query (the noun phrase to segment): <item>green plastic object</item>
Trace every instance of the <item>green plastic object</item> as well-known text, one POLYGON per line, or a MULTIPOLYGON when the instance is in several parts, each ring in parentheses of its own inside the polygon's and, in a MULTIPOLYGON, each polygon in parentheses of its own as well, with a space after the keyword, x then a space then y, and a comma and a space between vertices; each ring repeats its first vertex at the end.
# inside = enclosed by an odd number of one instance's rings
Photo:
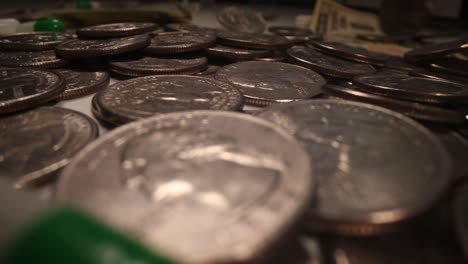
POLYGON ((43 20, 38 20, 34 25, 34 31, 39 32, 65 32, 66 28, 64 23, 60 20, 56 19, 41 19, 43 20))
POLYGON ((52 211, 40 218, 27 228, 26 232, 19 236, 5 256, 5 259, 0 259, 0 263, 15 264, 45 263, 52 264, 127 264, 131 263, 146 264, 174 264, 176 263, 164 257, 158 256, 141 246, 137 243, 112 230, 93 219, 72 209, 66 208, 59 208, 52 211))
POLYGON ((93 7, 92 2, 88 0, 80 0, 76 2, 76 7, 79 9, 92 9, 93 7))

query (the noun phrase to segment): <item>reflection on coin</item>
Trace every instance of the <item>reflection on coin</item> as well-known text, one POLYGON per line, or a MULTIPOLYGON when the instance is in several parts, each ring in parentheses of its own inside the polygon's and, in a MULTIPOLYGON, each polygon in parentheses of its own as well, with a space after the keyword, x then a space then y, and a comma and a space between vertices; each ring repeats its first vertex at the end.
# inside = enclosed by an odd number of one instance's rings
POLYGON ((446 57, 447 58, 440 58, 427 63, 427 66, 430 70, 444 74, 456 75, 459 76, 463 77, 468 78, 468 61, 459 59, 446 57))
POLYGON ((123 123, 163 113, 188 110, 239 110, 242 106, 242 95, 238 90, 227 84, 211 79, 192 76, 179 76, 163 75, 161 76, 154 76, 142 77, 116 83, 99 92, 97 96, 97 103, 100 107, 102 112, 115 117, 123 123))
POLYGON ((182 31, 178 32, 167 32, 159 34, 155 36, 151 39, 151 44, 144 49, 144 52, 150 54, 170 54, 197 51, 210 47, 214 45, 216 41, 216 36, 212 34, 200 32, 193 32, 182 31))
POLYGON ((196 76, 209 77, 214 77, 214 76, 216 73, 221 67, 216 65, 208 65, 206 69, 200 72, 195 74, 196 76))
POLYGON ((137 55, 132 55, 111 60, 110 65, 111 70, 116 73, 128 76, 144 76, 149 75, 172 74, 192 74, 200 72, 207 67, 207 61, 206 57, 193 56, 149 57, 137 55))
POLYGON ((248 49, 242 48, 238 48, 221 45, 216 45, 216 46, 208 48, 206 52, 210 56, 229 59, 241 60, 256 59, 254 58, 264 57, 268 56, 272 54, 271 50, 248 49))
POLYGON ((285 52, 277 50, 275 50, 271 56, 263 57, 259 57, 254 60, 258 61, 275 62, 283 62, 287 60, 285 52))
POLYGON ((108 72, 98 72, 82 71, 67 69, 60 69, 54 71, 58 74, 64 79, 65 83, 65 90, 55 98, 61 100, 66 100, 73 99, 88 95, 94 93, 98 90, 107 86, 109 82, 110 78, 108 72))
POLYGON ((385 231, 402 221, 414 217, 429 208, 439 199, 446 187, 450 178, 451 168, 447 153, 438 139, 429 131, 414 121, 390 110, 365 104, 339 100, 312 100, 271 106, 265 109, 257 115, 283 127, 296 137, 307 148, 318 178, 317 195, 304 221, 307 227, 313 230, 358 235, 369 235, 385 231))
POLYGON ((0 177, 7 179, 15 184, 16 187, 22 187, 42 182, 49 179, 53 176, 52 174, 64 167, 77 152, 92 140, 97 137, 97 127, 91 119, 78 112, 56 107, 42 107, 33 110, 0 118, 0 149, 2 159, 0 161, 0 177))
POLYGON ((327 85, 321 88, 325 94, 349 100, 362 102, 371 104, 381 106, 417 119, 434 122, 458 124, 467 124, 468 122, 466 115, 460 112, 414 102, 410 102, 386 97, 369 93, 361 90, 355 86, 351 86, 347 87, 334 85, 327 85))
POLYGON ((375 73, 375 68, 370 65, 361 63, 353 62, 337 58, 324 54, 318 52, 310 48, 301 46, 295 46, 287 49, 287 58, 293 63, 309 68, 325 75, 341 78, 352 78, 359 75, 369 75, 375 73))
POLYGON ((466 184, 458 190, 456 199, 455 199, 453 208, 454 212, 454 218, 455 230, 466 259, 468 259, 468 185, 466 184))
POLYGON ((54 98, 64 90, 64 80, 58 75, 52 72, 39 70, 26 69, 0 68, 0 113, 9 113, 28 108, 34 107, 51 100, 54 98))
POLYGON ((405 54, 405 59, 411 61, 428 60, 442 57, 446 55, 455 53, 463 51, 468 49, 468 38, 464 38, 453 41, 423 46, 419 48, 414 49, 410 51, 405 54))
POLYGON ((137 35, 135 36, 95 40, 88 40, 78 39, 65 42, 57 46, 55 51, 56 51, 57 56, 68 59, 94 58, 131 52, 144 48, 150 44, 150 39, 148 35, 137 35))
POLYGON ((269 251, 276 242, 285 234, 307 205, 312 192, 313 178, 305 150, 284 131, 268 122, 245 114, 213 111, 192 111, 161 115, 129 124, 106 134, 79 153, 62 174, 58 186, 57 194, 58 200, 76 205, 105 220, 117 228, 129 232, 150 248, 166 253, 183 263, 252 263, 269 251))
POLYGON ((423 69, 416 69, 418 70, 413 70, 409 72, 408 71, 408 75, 418 77, 433 79, 452 82, 457 83, 463 85, 467 85, 468 83, 468 78, 467 78, 460 76, 448 74, 439 73, 430 71, 423 69))
POLYGON ((317 95, 321 93, 321 87, 326 84, 326 80, 320 75, 315 72, 303 67, 279 62, 267 62, 252 61, 248 62, 240 62, 223 67, 217 71, 215 78, 223 82, 227 83, 240 90, 246 99, 247 104, 264 106, 276 103, 282 103, 306 99, 317 95))
POLYGON ((315 34, 311 31, 307 29, 300 28, 287 26, 272 26, 267 29, 271 32, 276 35, 284 36, 285 37, 291 41, 297 44, 300 44, 313 39, 320 39, 320 36, 319 36, 315 34))
POLYGON ((359 76, 353 79, 353 81, 357 86, 366 91, 373 93, 405 100, 430 103, 461 103, 468 102, 468 86, 464 86, 456 83, 440 80, 415 77, 403 74, 391 73, 393 74, 383 73, 378 73, 378 74, 366 76, 359 76))
POLYGON ((214 35, 216 35, 220 30, 215 28, 203 27, 187 23, 169 23, 163 26, 168 30, 166 31, 179 31, 198 32, 202 32, 214 35))
POLYGON ((44 50, 48 50, 52 49, 59 44, 65 40, 72 39, 76 37, 74 34, 63 33, 47 32, 37 32, 35 33, 20 33, 12 35, 0 37, 0 49, 5 50, 30 51, 44 50))
POLYGON ((378 65, 382 65, 390 58, 389 56, 370 52, 366 49, 361 47, 355 47, 344 44, 345 43, 326 41, 316 41, 312 40, 306 44, 311 47, 316 48, 325 53, 331 54, 331 55, 358 62, 375 64, 378 65))
POLYGON ((0 51, 0 65, 8 67, 17 67, 40 68, 56 68, 65 66, 68 63, 64 60, 57 58, 53 50, 47 50, 43 51, 0 51))
POLYGON ((438 138, 439 138, 446 148, 451 158, 454 169, 453 170, 453 181, 461 181, 467 179, 468 175, 468 166, 466 166, 468 155, 468 140, 455 131, 447 129, 440 129, 435 128, 431 129, 438 138))
POLYGON ((242 48, 265 49, 281 49, 286 48, 292 44, 289 40, 282 36, 270 35, 264 34, 246 33, 236 32, 224 31, 217 34, 218 42, 225 45, 242 48))
POLYGON ((146 33, 151 31, 157 28, 157 25, 153 23, 114 23, 110 24, 104 24, 86 27, 78 29, 75 33, 81 38, 99 38, 122 37, 136 35, 146 33))
POLYGON ((227 29, 235 32, 256 33, 263 33, 266 27, 265 22, 261 14, 251 11, 231 6, 232 7, 227 7, 220 11, 217 15, 217 19, 219 23, 227 29))

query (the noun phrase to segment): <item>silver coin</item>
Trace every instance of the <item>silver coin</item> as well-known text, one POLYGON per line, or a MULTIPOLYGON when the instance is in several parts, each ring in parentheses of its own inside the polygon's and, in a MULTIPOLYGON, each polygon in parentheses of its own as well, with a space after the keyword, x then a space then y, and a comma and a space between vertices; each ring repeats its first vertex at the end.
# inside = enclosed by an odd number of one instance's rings
POLYGON ((223 82, 230 84, 240 90, 246 99, 246 104, 263 105, 269 105, 275 103, 281 103, 301 100, 315 96, 321 93, 321 87, 326 84, 326 80, 322 76, 315 72, 304 67, 278 62, 271 62, 252 61, 248 62, 242 62, 233 64, 223 67, 217 71, 215 78, 223 82))
POLYGON ((28 69, 0 68, 0 113, 9 113, 37 106, 53 99, 64 90, 64 79, 55 73, 47 71, 28 69))
POLYGON ((6 67, 16 67, 37 68, 41 68, 45 69, 62 67, 67 65, 67 61, 56 57, 54 50, 46 50, 44 51, 0 51, 0 65, 6 67))
POLYGON ((67 33, 45 32, 37 32, 33 33, 20 33, 12 35, 0 37, 0 49, 5 50, 29 51, 40 50, 47 50, 52 49, 63 41, 71 39, 76 38, 76 35, 67 33))
POLYGON ((261 14, 251 11, 232 6, 222 9, 217 15, 217 19, 219 23, 227 29, 233 31, 237 32, 254 33, 262 33, 265 31, 266 27, 265 21, 261 14))
POLYGON ((264 34, 248 33, 236 32, 224 31, 217 34, 218 39, 216 40, 220 43, 229 46, 237 47, 241 48, 264 49, 283 49, 291 46, 292 42, 282 36, 264 34))
POLYGON ((112 71, 122 75, 131 76, 141 76, 167 74, 194 74, 204 70, 207 66, 207 58, 199 56, 175 56, 165 57, 161 56, 157 57, 146 57, 137 55, 135 56, 130 56, 122 57, 111 60, 110 67, 112 71))
POLYGON ((125 37, 105 39, 88 40, 80 39, 72 40, 64 42, 57 46, 55 50, 57 56, 68 59, 94 58, 131 52, 144 48, 150 44, 150 39, 148 35, 137 35, 135 36, 125 37))
POLYGON ((112 85, 99 92, 97 96, 97 102, 103 112, 108 113, 113 116, 119 117, 123 122, 127 122, 152 116, 156 114, 188 110, 239 110, 242 106, 242 95, 237 89, 227 84, 211 79, 193 76, 184 76, 162 75, 160 76, 152 76, 142 77, 120 82, 112 85))
POLYGON ((157 25, 153 23, 137 23, 134 22, 130 23, 120 23, 104 24, 92 26, 81 28, 76 31, 77 35, 81 38, 99 38, 120 37, 136 35, 146 33, 156 29, 157 25))
POLYGON ((283 130, 263 120, 240 113, 208 111, 193 111, 162 115, 126 125, 105 135, 82 151, 62 173, 57 190, 58 200, 75 205, 105 220, 112 225, 133 235, 151 249, 166 253, 183 263, 250 263, 268 251, 298 219, 299 215, 308 203, 313 185, 313 177, 305 150, 283 130))
POLYGON ((325 100, 311 100, 300 102, 276 105, 265 109, 257 115, 273 122, 285 128, 299 140, 307 148, 317 176, 317 195, 312 206, 304 220, 308 228, 321 231, 359 235, 367 235, 380 232, 404 220, 414 217, 432 206, 440 197, 448 184, 451 173, 451 164, 446 151, 438 139, 429 131, 414 121, 402 115, 386 109, 365 104, 345 101, 325 100))
POLYGON ((313 39, 318 39, 322 38, 318 35, 317 35, 308 29, 288 26, 272 26, 268 28, 270 32, 276 35, 280 35, 285 37, 297 44, 300 44, 313 39))
POLYGON ((355 85, 368 92, 401 99, 405 100, 430 103, 464 103, 468 102, 468 86, 464 86, 459 84, 447 81, 409 76, 405 74, 391 73, 379 73, 374 75, 354 77, 353 82, 355 85))
POLYGON ((97 137, 97 127, 93 121, 88 117, 74 111, 56 107, 42 107, 33 110, 18 114, 0 118, 0 158, 0 177, 9 180, 17 187, 21 187, 28 186, 51 179, 53 174, 65 166, 75 154, 95 138, 97 137))
POLYGON ((97 72, 72 70, 70 69, 60 69, 54 71, 62 76, 65 82, 65 90, 60 94, 56 98, 60 100, 66 100, 73 99, 88 95, 94 93, 98 90, 107 86, 110 80, 109 73, 100 71, 97 72))
POLYGON ((178 32, 167 32, 159 34, 155 36, 151 39, 151 44, 143 50, 148 54, 169 54, 190 52, 202 50, 215 45, 216 39, 216 35, 204 32, 194 31, 195 32, 180 31, 178 32))
POLYGON ((287 57, 291 62, 311 69, 328 76, 343 78, 351 78, 355 76, 373 74, 376 72, 375 68, 370 65, 361 63, 353 62, 337 58, 324 54, 318 52, 310 48, 301 46, 295 46, 287 49, 287 57))
POLYGON ((365 63, 369 63, 378 65, 382 65, 392 57, 382 54, 380 54, 368 51, 366 48, 360 47, 350 46, 346 44, 340 42, 324 41, 315 41, 313 40, 309 42, 308 41, 307 46, 312 47, 318 49, 323 52, 330 54, 334 56, 353 61, 365 63))
POLYGON ((269 56, 273 52, 270 50, 266 50, 238 48, 221 45, 217 45, 206 50, 207 55, 210 56, 228 59, 241 60, 246 60, 269 56))

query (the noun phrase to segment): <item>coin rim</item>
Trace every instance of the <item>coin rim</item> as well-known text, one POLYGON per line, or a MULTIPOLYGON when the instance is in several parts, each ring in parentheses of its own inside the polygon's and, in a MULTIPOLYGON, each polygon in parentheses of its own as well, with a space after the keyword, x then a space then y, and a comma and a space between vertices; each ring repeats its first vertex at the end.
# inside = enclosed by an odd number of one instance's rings
POLYGON ((124 37, 143 34, 148 33, 158 28, 158 25, 156 23, 146 22, 120 22, 118 23, 112 23, 102 24, 81 28, 76 30, 76 34, 77 34, 79 38, 105 38, 120 37, 124 37), (108 25, 115 25, 128 24, 130 23, 136 25, 136 23, 139 27, 132 29, 128 29, 123 28, 107 30, 97 28, 97 26, 108 25))

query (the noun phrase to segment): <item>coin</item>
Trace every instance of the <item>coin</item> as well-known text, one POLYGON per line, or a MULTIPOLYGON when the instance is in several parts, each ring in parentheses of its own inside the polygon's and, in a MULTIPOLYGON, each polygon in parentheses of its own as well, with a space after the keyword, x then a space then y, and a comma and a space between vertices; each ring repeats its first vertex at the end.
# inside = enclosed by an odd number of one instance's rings
POLYGON ((142 77, 120 82, 112 85, 99 92, 97 96, 97 103, 103 111, 119 120, 123 123, 163 113, 188 110, 239 110, 242 106, 242 95, 238 90, 227 84, 211 79, 192 76, 178 76, 164 75, 162 76, 152 76, 142 77))
POLYGON ((264 34, 246 33, 236 32, 224 31, 217 34, 218 42, 225 45, 230 46, 242 48, 263 49, 281 49, 286 48, 292 44, 289 40, 282 36, 270 35, 264 34))
POLYGON ((165 25, 165 28, 169 31, 180 31, 199 32, 206 33, 210 34, 215 35, 220 31, 219 29, 207 27, 203 27, 187 23, 169 23, 165 25))
POLYGON ((193 32, 179 31, 181 32, 167 32, 159 34, 153 37, 149 46, 144 49, 144 52, 148 54, 169 54, 189 52, 197 51, 205 49, 214 45, 216 41, 215 35, 205 33, 193 32))
POLYGON ((307 228, 318 231, 357 235, 368 235, 386 231, 430 208, 440 198, 447 186, 451 173, 451 165, 447 153, 441 143, 433 134, 416 122, 398 113, 379 107, 341 100, 310 100, 277 105, 266 108, 257 115, 283 127, 297 138, 307 149, 317 177, 317 194, 312 205, 303 221, 307 228))
POLYGON ((247 104, 264 106, 276 103, 282 103, 306 99, 317 95, 321 93, 321 87, 326 84, 326 80, 320 75, 315 72, 303 67, 279 62, 266 62, 250 61, 236 63, 223 67, 217 71, 215 78, 225 83, 227 83, 240 90, 245 98, 247 104))
POLYGON ((468 78, 468 61, 459 59, 446 57, 447 58, 440 58, 436 60, 432 60, 431 62, 427 63, 427 68, 431 70, 432 71, 440 73, 445 74, 460 76, 466 78, 468 78))
POLYGON ((254 59, 260 57, 265 57, 272 54, 271 50, 248 49, 242 48, 238 48, 221 45, 217 45, 212 47, 211 47, 206 50, 207 55, 215 57, 230 59, 239 60, 245 60, 254 59))
POLYGON ((318 52, 310 48, 301 46, 295 46, 288 49, 286 53, 287 57, 291 62, 311 69, 328 76, 343 78, 352 78, 359 75, 369 75, 375 73, 375 68, 370 65, 361 63, 353 62, 337 58, 324 54, 318 52))
POLYGON ((142 34, 155 30, 157 27, 157 25, 153 23, 137 23, 133 22, 131 23, 120 23, 104 24, 86 27, 78 29, 75 33, 81 38, 102 38, 123 37, 142 34))
POLYGON ((419 70, 424 69, 406 62, 402 58, 393 56, 389 56, 390 58, 384 63, 383 68, 391 69, 400 71, 405 72, 407 72, 419 70))
POLYGON ((346 44, 338 42, 326 41, 317 41, 311 40, 306 44, 310 47, 315 48, 325 53, 335 56, 353 61, 365 63, 369 63, 379 65, 383 65, 390 57, 386 55, 370 52, 366 49, 362 47, 356 47, 350 46, 346 44))
POLYGON ((109 74, 106 72, 99 72, 83 71, 68 69, 60 69, 54 71, 63 78, 65 82, 65 90, 55 98, 61 100, 68 100, 77 98, 85 96, 94 93, 100 89, 106 87, 110 80, 109 74))
POLYGON ((454 169, 453 172, 453 182, 459 182, 465 180, 468 176, 468 168, 466 165, 466 160, 468 156, 468 140, 466 139, 457 132, 453 130, 449 129, 435 128, 431 128, 434 134, 439 138, 446 148, 451 158, 454 169))
POLYGON ((267 253, 272 247, 290 228, 308 203, 312 191, 313 177, 305 151, 296 141, 281 129, 264 120, 240 113, 209 111, 192 111, 161 115, 129 124, 110 132, 90 145, 77 156, 61 175, 57 192, 58 200, 85 209, 116 227, 127 231, 151 249, 162 251, 184 263, 255 263, 255 259, 267 253))
POLYGON ((93 121, 85 115, 71 110, 55 107, 42 107, 33 110, 0 118, 0 129, 1 133, 0 142, 1 147, 0 172, 0 177, 9 180, 18 188, 34 185, 51 179, 54 173, 64 167, 77 152, 95 138, 97 137, 97 127, 93 121))
POLYGON ((283 62, 287 60, 286 57, 285 53, 282 51, 275 50, 271 56, 263 57, 259 57, 254 60, 258 61, 275 62, 283 62))
POLYGON ((0 49, 5 50, 29 51, 46 50, 54 49, 57 45, 66 40, 72 39, 76 37, 74 34, 65 33, 45 32, 38 32, 34 33, 20 33, 12 35, 0 37, 0 49))
POLYGON ((79 39, 67 41, 57 46, 55 50, 57 56, 68 59, 72 59, 93 58, 126 53, 144 48, 150 44, 150 38, 146 35, 137 35, 135 36, 95 40, 87 40, 79 39))
POLYGON ((296 44, 301 44, 313 39, 318 39, 322 38, 311 31, 310 30, 296 27, 288 26, 271 26, 268 28, 269 32, 270 32, 276 35, 284 36, 285 37, 291 41, 296 44))
POLYGON ((206 69, 200 72, 195 74, 196 76, 209 77, 214 77, 214 76, 216 73, 221 67, 216 65, 208 65, 206 69))
POLYGON ((437 44, 428 45, 413 49, 405 54, 405 59, 409 61, 429 60, 442 57, 446 55, 455 53, 463 51, 468 48, 468 38, 463 38, 455 41, 441 43, 437 44))
POLYGON ((431 103, 464 103, 468 102, 468 87, 451 82, 440 80, 423 78, 394 73, 393 74, 383 73, 378 73, 378 74, 366 76, 358 76, 353 79, 355 85, 368 92, 377 94, 411 101, 431 103))
POLYGON ((39 70, 29 69, 0 68, 0 113, 9 113, 18 111, 24 109, 34 107, 51 100, 54 98, 64 90, 64 80, 58 75, 52 72, 39 70))
POLYGON ((261 14, 251 11, 232 6, 222 9, 217 15, 217 19, 219 23, 227 29, 231 31, 237 32, 252 33, 264 33, 266 26, 265 21, 261 14))
POLYGON ((442 123, 461 124, 467 124, 468 122, 466 115, 460 112, 423 104, 395 99, 369 93, 361 90, 355 86, 348 87, 333 85, 327 85, 321 88, 325 94, 349 100, 372 104, 390 109, 416 119, 442 123))
POLYGON ((149 75, 172 74, 192 74, 200 72, 207 67, 207 61, 206 57, 192 56, 162 57, 164 56, 156 57, 149 57, 138 55, 129 56, 118 58, 111 60, 110 65, 111 70, 116 73, 128 76, 144 76, 149 75))
POLYGON ((16 67, 39 68, 56 68, 65 66, 67 63, 66 61, 56 57, 56 56, 53 50, 46 50, 44 51, 0 51, 0 65, 7 67, 16 67))
POLYGON ((468 184, 464 184, 457 192, 457 196, 454 202, 453 211, 455 231, 459 241, 461 247, 464 253, 466 259, 468 259, 468 184))
POLYGON ((423 69, 417 69, 409 72, 408 71, 408 75, 418 77, 433 79, 452 82, 464 85, 468 84, 468 78, 461 77, 461 76, 446 74, 441 73, 433 72, 423 69))

